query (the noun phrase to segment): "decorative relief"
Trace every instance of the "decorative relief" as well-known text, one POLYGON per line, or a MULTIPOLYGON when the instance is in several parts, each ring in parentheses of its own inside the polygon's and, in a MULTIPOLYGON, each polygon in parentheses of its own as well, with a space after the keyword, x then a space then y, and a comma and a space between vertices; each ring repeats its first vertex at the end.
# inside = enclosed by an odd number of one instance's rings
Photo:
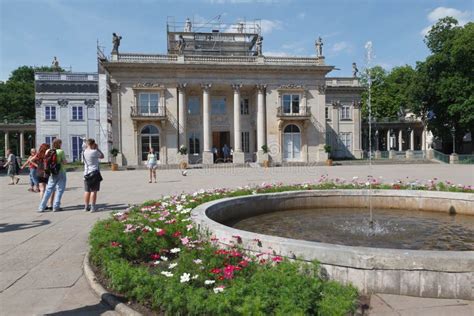
POLYGON ((96 102, 96 100, 92 99, 88 99, 84 101, 84 104, 89 108, 93 108, 95 106, 96 102))
POLYGON ((59 99, 57 102, 60 107, 67 107, 69 102, 67 99, 59 99))
POLYGON ((327 86, 325 85, 318 85, 317 87, 319 94, 325 94, 327 86))
POLYGON ((353 107, 356 108, 361 108, 362 104, 363 103, 359 100, 354 100, 352 103, 353 107))
POLYGON ((300 84, 288 84, 284 85, 280 85, 277 89, 296 89, 301 90, 301 89, 305 90, 306 89, 304 85, 300 84))
POLYGON ((42 99, 35 99, 35 105, 36 107, 40 107, 42 103, 42 99))
POLYGON ((341 102, 338 100, 333 100, 332 102, 332 106, 335 108, 337 108, 341 106, 341 102))
POLYGON ((177 87, 179 91, 184 91, 187 85, 187 83, 178 83, 177 87))
POLYGON ((235 93, 236 92, 240 92, 240 90, 242 87, 243 86, 241 82, 240 84, 231 84, 231 86, 235 93))
POLYGON ((211 83, 206 83, 208 84, 201 84, 201 88, 205 91, 209 91, 211 89, 212 85, 211 83))
POLYGON ((226 126, 230 125, 229 118, 227 115, 212 115, 212 125, 215 126, 226 126))
POLYGON ((132 86, 135 89, 144 89, 148 88, 161 89, 165 89, 165 87, 163 84, 148 82, 143 82, 141 83, 137 83, 132 86))
POLYGON ((262 91, 266 89, 267 85, 265 84, 257 84, 256 87, 257 90, 262 91))

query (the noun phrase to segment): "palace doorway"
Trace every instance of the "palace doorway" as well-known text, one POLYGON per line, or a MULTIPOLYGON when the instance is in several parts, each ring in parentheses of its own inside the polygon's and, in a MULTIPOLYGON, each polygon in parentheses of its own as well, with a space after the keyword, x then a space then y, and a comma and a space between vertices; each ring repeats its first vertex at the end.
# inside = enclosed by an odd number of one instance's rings
POLYGON ((223 162, 224 162, 224 157, 223 148, 226 144, 230 151, 230 132, 228 131, 224 131, 222 132, 213 132, 212 135, 212 148, 214 155, 214 163, 223 162))

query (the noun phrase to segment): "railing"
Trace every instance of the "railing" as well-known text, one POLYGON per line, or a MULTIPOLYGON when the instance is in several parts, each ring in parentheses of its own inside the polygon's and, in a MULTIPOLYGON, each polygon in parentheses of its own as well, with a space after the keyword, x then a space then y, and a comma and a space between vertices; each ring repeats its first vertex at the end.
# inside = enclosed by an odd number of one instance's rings
POLYGON ((449 155, 443 153, 435 150, 433 150, 433 158, 437 160, 445 163, 449 163, 450 161, 449 155))
POLYGON ((183 55, 181 56, 168 54, 147 54, 125 53, 119 53, 117 60, 111 62, 142 63, 190 63, 213 64, 217 63, 230 64, 254 64, 283 65, 291 64, 294 65, 324 65, 324 60, 317 57, 314 58, 310 57, 275 57, 271 56, 267 57, 263 56, 259 57, 253 56, 218 56, 196 55, 183 55))
POLYGON ((459 164, 474 164, 474 155, 463 154, 459 154, 458 156, 459 160, 459 164))
POLYGON ((389 151, 381 151, 381 158, 384 159, 388 159, 389 157, 389 151))
POLYGON ((308 118, 311 116, 310 107, 304 106, 299 106, 299 111, 297 112, 289 112, 284 110, 283 106, 279 106, 277 110, 277 117, 284 117, 299 118, 297 117, 304 118, 308 118))
POLYGON ((166 106, 146 107, 132 106, 131 109, 131 117, 134 118, 151 118, 162 117, 166 117, 166 106))
POLYGON ((96 73, 81 73, 53 72, 46 72, 42 73, 36 73, 35 76, 36 81, 37 80, 54 81, 97 81, 98 79, 98 74, 96 73))
POLYGON ((413 151, 413 159, 425 159, 426 155, 425 156, 425 151, 421 150, 417 150, 413 151))
POLYGON ((394 159, 405 159, 406 157, 406 152, 404 151, 395 151, 395 154, 394 159))

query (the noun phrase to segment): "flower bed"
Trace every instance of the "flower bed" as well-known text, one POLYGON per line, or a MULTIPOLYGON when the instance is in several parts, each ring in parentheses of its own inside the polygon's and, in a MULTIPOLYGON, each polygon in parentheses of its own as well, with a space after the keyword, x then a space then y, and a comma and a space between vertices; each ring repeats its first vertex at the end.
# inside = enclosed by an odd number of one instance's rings
POLYGON ((159 200, 147 202, 140 206, 132 207, 126 211, 113 214, 110 219, 97 222, 90 235, 92 263, 106 280, 106 286, 132 300, 158 312, 169 314, 234 314, 238 315, 259 314, 294 314, 344 315, 355 310, 357 303, 357 293, 354 288, 331 281, 325 281, 319 278, 318 263, 309 264, 294 262, 265 251, 255 256, 244 253, 239 245, 240 237, 234 236, 233 246, 226 249, 219 248, 216 239, 211 236, 202 236, 193 225, 189 215, 192 208, 209 201, 227 197, 307 189, 354 189, 372 187, 376 189, 407 189, 473 192, 473 188, 431 181, 427 183, 403 183, 383 184, 371 178, 363 183, 354 178, 349 182, 339 179, 332 181, 323 176, 316 183, 286 186, 281 184, 264 184, 258 187, 247 187, 234 190, 218 189, 165 197, 159 200))

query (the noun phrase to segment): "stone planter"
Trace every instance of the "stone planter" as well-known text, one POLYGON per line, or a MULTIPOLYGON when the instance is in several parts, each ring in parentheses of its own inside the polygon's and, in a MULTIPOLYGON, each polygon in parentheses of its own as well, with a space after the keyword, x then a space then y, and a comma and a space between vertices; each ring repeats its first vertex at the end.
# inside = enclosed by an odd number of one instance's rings
POLYGON ((333 164, 333 160, 331 159, 327 159, 326 162, 327 167, 328 166, 332 166, 333 164))
POLYGON ((114 171, 118 171, 118 164, 116 163, 112 163, 111 166, 111 170, 114 171))

